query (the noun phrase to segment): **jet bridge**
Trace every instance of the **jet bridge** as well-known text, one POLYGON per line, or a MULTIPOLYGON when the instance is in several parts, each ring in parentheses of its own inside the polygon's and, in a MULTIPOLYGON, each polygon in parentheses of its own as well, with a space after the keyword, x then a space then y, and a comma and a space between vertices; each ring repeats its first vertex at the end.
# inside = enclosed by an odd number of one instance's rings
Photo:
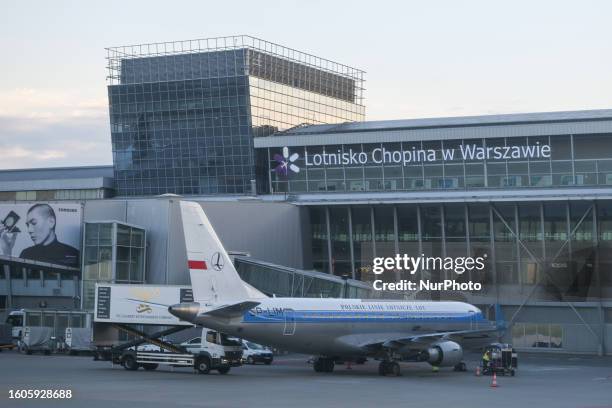
POLYGON ((269 296, 283 297, 350 298, 374 298, 388 295, 378 291, 374 291, 369 283, 320 272, 287 267, 247 257, 236 257, 233 262, 238 273, 243 281, 269 296))

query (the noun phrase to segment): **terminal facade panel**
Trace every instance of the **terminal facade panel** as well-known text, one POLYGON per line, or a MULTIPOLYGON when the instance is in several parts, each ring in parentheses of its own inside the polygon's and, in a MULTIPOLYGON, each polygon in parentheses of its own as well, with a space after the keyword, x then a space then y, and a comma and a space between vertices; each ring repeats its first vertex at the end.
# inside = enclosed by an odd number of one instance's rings
POLYGON ((296 158, 291 162, 298 170, 279 171, 279 160, 282 164, 283 146, 260 149, 259 154, 267 157, 271 193, 302 193, 382 191, 465 190, 563 187, 578 186, 612 186, 612 133, 594 133, 596 134, 563 135, 435 140, 414 140, 398 142, 294 146, 287 147, 289 155, 296 158))
POLYGON ((483 290, 462 295, 464 299, 475 303, 516 302, 520 303, 527 300, 539 302, 586 302, 612 299, 612 200, 583 200, 577 200, 420 203, 364 205, 313 205, 308 207, 310 216, 312 265, 314 269, 339 275, 349 274, 360 280, 372 282, 382 276, 374 275, 372 262, 374 257, 393 257, 398 253, 412 256, 455 257, 486 257, 485 269, 478 271, 467 271, 460 275, 450 270, 420 270, 413 274, 403 271, 382 274, 383 279, 390 282, 404 279, 417 281, 421 279, 471 281, 483 283, 483 290))

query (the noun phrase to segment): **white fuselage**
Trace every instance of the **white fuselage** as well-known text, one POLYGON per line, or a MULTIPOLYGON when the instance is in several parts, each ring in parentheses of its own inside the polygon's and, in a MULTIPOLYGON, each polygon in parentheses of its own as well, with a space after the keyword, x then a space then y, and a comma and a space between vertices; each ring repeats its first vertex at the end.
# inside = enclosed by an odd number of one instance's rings
POLYGON ((255 299, 261 303, 237 319, 221 319, 205 315, 206 309, 202 308, 199 315, 195 318, 195 323, 258 343, 295 352, 331 356, 346 356, 367 355, 367 350, 362 346, 391 338, 404 338, 429 333, 476 329, 491 325, 483 316, 479 309, 469 304, 460 302, 394 301, 373 301, 357 299, 281 298, 255 299))

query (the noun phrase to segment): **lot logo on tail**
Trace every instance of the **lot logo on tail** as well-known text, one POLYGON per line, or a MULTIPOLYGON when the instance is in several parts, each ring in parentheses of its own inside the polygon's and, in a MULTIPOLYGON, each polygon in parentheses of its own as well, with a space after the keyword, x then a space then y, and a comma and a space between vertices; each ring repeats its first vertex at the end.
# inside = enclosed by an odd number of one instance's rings
POLYGON ((224 265, 224 260, 220 252, 215 252, 212 256, 211 261, 212 259, 212 264, 213 268, 217 271, 221 271, 223 269, 224 265))
POLYGON ((295 173, 300 173, 300 168, 294 163, 299 157, 299 153, 294 153, 290 155, 288 147, 283 147, 282 154, 283 155, 277 154, 274 155, 274 159, 278 164, 274 170, 278 175, 287 176, 289 170, 295 173))

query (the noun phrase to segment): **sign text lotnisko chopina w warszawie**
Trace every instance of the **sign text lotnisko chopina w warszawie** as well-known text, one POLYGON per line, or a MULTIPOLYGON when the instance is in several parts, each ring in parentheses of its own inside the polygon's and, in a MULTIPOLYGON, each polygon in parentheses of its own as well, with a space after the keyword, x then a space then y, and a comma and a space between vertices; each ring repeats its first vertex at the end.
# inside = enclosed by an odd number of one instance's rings
POLYGON ((462 160, 501 160, 551 158, 551 149, 550 145, 538 143, 532 145, 483 147, 476 144, 461 144, 458 148, 440 149, 440 154, 436 154, 437 150, 431 149, 419 149, 415 148, 404 150, 389 150, 384 147, 376 148, 369 152, 359 151, 351 149, 343 152, 341 148, 335 152, 309 153, 305 152, 305 160, 306 166, 336 165, 362 165, 371 163, 378 164, 392 163, 406 165, 411 163, 462 160))

